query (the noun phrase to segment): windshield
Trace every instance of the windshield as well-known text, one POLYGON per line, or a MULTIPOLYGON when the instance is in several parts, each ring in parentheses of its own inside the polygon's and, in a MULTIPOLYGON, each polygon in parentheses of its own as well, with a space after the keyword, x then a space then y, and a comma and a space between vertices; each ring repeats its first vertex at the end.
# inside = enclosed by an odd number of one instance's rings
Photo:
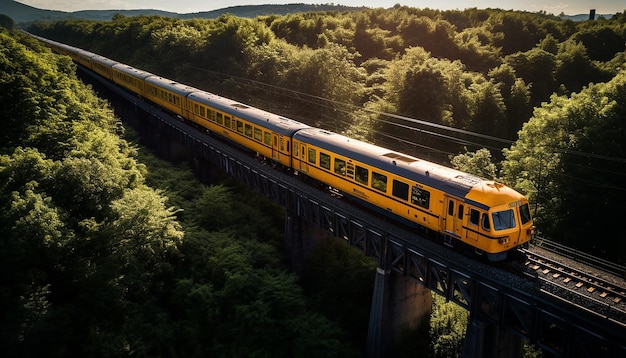
POLYGON ((494 230, 502 230, 516 227, 515 218, 513 210, 509 209, 504 211, 494 212, 492 215, 494 230))
POLYGON ((528 203, 524 204, 525 205, 520 206, 520 215, 522 224, 525 224, 531 220, 529 205, 528 203))

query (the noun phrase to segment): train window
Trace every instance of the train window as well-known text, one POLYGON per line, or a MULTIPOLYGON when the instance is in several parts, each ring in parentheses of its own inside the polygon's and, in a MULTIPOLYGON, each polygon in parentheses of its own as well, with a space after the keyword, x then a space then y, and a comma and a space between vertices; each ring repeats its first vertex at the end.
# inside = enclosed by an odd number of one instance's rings
POLYGON ((377 173, 378 172, 372 172, 372 187, 380 191, 385 192, 387 191, 387 178, 385 175, 377 173))
POLYGON ((299 157, 299 145, 298 143, 294 141, 294 155, 296 158, 299 157))
POLYGON ((267 132, 264 132, 264 143, 269 146, 271 145, 271 133, 267 132))
POLYGON ((520 212, 521 222, 523 224, 525 224, 531 220, 531 217, 528 203, 525 204, 519 207, 520 212))
POLYGON ((487 214, 483 213, 482 216, 482 221, 481 219, 482 224, 482 228, 485 230, 489 231, 490 229, 490 227, 489 218, 487 214))
POLYGON ((218 123, 219 125, 223 125, 223 118, 220 114, 220 116, 216 116, 216 112, 212 110, 207 109, 208 116, 218 123))
POLYGON ((258 128, 254 128, 254 139, 260 142, 262 141, 262 130, 258 128))
POLYGON ((194 112, 197 116, 199 113, 199 106, 198 104, 194 104, 194 112))
POLYGON ((331 156, 326 153, 320 152, 320 166, 325 169, 330 170, 330 165, 331 161, 330 157, 331 156))
POLYGON ((243 122, 239 120, 236 120, 236 128, 237 132, 242 133, 243 133, 243 122))
POLYGON ((369 174, 368 169, 361 167, 357 165, 356 168, 356 173, 355 178, 357 182, 367 185, 368 184, 369 174))
POLYGON ((249 137, 252 137, 252 126, 248 124, 245 124, 245 135, 249 137))
POLYGON ((316 153, 315 149, 309 148, 308 153, 308 161, 313 164, 316 164, 316 153))
POLYGON ((394 179, 392 183, 393 183, 392 188, 392 195, 396 197, 404 200, 408 200, 409 185, 405 183, 394 179))
POLYGON ((411 193, 411 203, 422 207, 428 209, 429 207, 430 197, 430 193, 429 191, 422 188, 420 188, 416 186, 412 186, 411 193))
POLYGON ((448 215, 450 216, 454 216, 454 201, 450 200, 449 202, 448 209, 448 215))
POLYGON ((280 150, 283 151, 285 150, 284 143, 284 139, 281 135, 280 140, 280 150))
POLYGON ((472 209, 470 209, 470 217, 469 222, 474 225, 478 225, 479 221, 480 214, 478 210, 472 209))
POLYGON ((463 204, 459 204, 458 209, 458 219, 463 219, 464 208, 463 204))
POLYGON ((206 117, 206 111, 205 107, 201 106, 200 107, 200 116, 205 117, 206 117))
POLYGON ((334 165, 334 169, 335 173, 345 176, 346 174, 346 164, 345 160, 339 159, 340 158, 335 158, 334 165))
POLYGON ((512 209, 492 213, 492 217, 494 230, 502 230, 516 227, 515 217, 512 209))

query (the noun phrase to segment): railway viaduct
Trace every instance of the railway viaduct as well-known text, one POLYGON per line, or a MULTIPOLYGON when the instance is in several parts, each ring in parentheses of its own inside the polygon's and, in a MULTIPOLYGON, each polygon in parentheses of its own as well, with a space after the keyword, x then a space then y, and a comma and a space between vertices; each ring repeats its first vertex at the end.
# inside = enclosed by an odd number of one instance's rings
POLYGON ((296 270, 319 240, 325 237, 339 238, 378 262, 372 298, 367 351, 368 357, 392 357, 394 339, 403 327, 414 327, 422 316, 430 312, 431 291, 471 311, 463 351, 463 357, 516 357, 521 355, 521 341, 525 339, 538 346, 550 357, 626 357, 626 316, 592 301, 572 303, 557 294, 541 280, 522 280, 514 275, 500 272, 494 279, 494 268, 475 260, 460 259, 459 255, 413 233, 402 230, 330 196, 310 188, 291 176, 275 170, 156 109, 82 68, 81 75, 89 81, 107 89, 105 94, 115 106, 117 114, 139 131, 148 146, 165 158, 176 161, 186 160, 191 162, 201 179, 209 178, 217 171, 227 172, 286 208, 285 233, 285 246, 296 270))

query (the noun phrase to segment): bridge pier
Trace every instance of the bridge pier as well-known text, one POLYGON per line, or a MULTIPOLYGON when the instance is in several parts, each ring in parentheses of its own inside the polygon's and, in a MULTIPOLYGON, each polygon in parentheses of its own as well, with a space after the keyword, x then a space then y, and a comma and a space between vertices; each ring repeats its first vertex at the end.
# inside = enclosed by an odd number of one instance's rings
POLYGON ((503 328, 498 327, 494 324, 486 321, 473 318, 474 314, 472 311, 469 319, 462 352, 463 358, 478 358, 521 357, 522 351, 522 338, 503 328))
POLYGON ((413 279, 401 275, 395 272, 378 267, 377 269, 371 305, 366 354, 368 358, 372 358, 393 356, 393 348, 403 329, 414 329, 419 325, 423 318, 431 313, 432 296, 430 290, 413 279))
POLYGON ((287 210, 285 217, 285 230, 284 247, 289 266, 296 272, 301 273, 308 256, 319 243, 324 238, 330 237, 330 234, 315 224, 300 217, 291 211, 287 210))

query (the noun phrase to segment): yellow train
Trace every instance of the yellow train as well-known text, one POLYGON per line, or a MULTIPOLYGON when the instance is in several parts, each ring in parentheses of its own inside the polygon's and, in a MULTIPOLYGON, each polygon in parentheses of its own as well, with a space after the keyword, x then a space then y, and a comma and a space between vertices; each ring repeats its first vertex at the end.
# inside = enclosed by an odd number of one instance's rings
POLYGON ((348 197, 405 223, 437 232, 447 245, 463 244, 492 261, 503 261, 512 249, 528 243, 535 232, 528 201, 523 195, 502 184, 397 152, 317 128, 149 73, 84 50, 35 36, 57 52, 71 57, 74 61, 142 97, 171 112, 285 167, 325 185, 335 188, 348 197))

